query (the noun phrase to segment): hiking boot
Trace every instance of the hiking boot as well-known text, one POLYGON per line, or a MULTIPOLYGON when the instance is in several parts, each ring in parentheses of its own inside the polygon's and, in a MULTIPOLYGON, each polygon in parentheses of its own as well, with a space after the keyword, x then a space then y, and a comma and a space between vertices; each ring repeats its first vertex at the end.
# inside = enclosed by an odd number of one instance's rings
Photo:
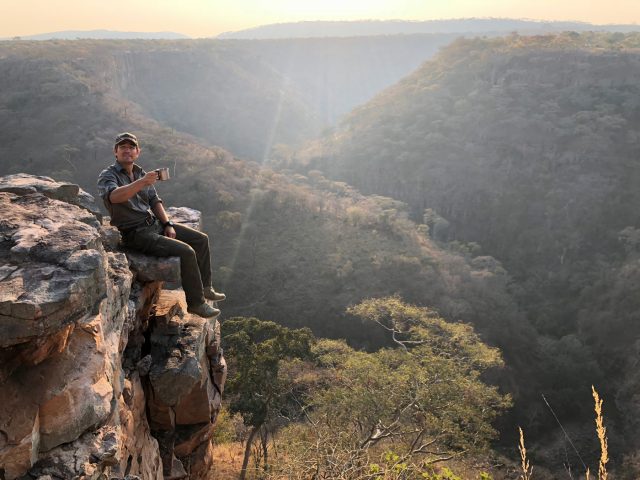
POLYGON ((207 299, 215 301, 222 301, 226 299, 226 295, 223 293, 216 292, 213 287, 209 287, 204 289, 204 297, 207 299))
POLYGON ((192 306, 188 306, 187 311, 189 312, 205 318, 216 317, 221 313, 219 309, 213 307, 206 303, 201 304, 192 306))

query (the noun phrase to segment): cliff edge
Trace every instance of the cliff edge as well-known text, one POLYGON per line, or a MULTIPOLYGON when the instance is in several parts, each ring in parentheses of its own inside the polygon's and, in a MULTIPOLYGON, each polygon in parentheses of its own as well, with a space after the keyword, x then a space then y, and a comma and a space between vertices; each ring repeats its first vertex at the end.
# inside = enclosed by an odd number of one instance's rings
MULTIPOLYGON (((221 347, 219 322, 187 314, 182 290, 166 290, 163 285, 179 281, 179 264, 176 258, 161 259, 119 250, 118 232, 103 221, 92 197, 75 185, 56 182, 52 178, 18 174, 0 178, 0 385, 0 480, 27 479, 204 479, 212 465, 211 438, 227 374, 221 347)), ((188 209, 175 209, 171 216, 199 227, 199 212, 188 209)))

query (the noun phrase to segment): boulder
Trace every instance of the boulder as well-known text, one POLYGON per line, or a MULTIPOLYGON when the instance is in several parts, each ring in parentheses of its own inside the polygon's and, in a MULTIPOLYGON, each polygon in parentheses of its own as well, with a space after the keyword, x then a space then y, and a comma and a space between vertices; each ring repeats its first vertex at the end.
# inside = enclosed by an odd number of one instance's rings
POLYGON ((93 221, 101 219, 101 214, 96 205, 94 197, 83 190, 76 184, 62 182, 58 182, 51 178, 46 176, 38 176, 21 173, 0 177, 0 192, 8 192, 15 193, 19 195, 27 195, 31 193, 40 193, 50 198, 58 200, 81 207, 90 213, 93 221))
POLYGON ((159 257, 147 255, 130 249, 124 249, 129 261, 130 268, 136 275, 136 279, 141 282, 151 282, 155 281, 170 282, 181 282, 180 269, 180 262, 179 257, 159 257))
MULTIPOLYGON (((204 397, 208 397, 209 386, 207 384, 209 377, 209 367, 206 353, 208 320, 194 315, 183 313, 182 317, 175 314, 168 323, 157 323, 151 333, 151 355, 153 359, 153 365, 150 372, 150 381, 156 400, 167 406, 175 407, 179 405, 184 396, 191 400, 198 396, 193 389, 200 391, 204 397)), ((199 407, 207 410, 206 417, 210 418, 209 406, 206 402, 199 407)), ((176 295, 176 293, 164 291, 164 295, 176 295)))
POLYGON ((0 349, 37 340, 42 344, 44 338, 60 331, 79 318, 92 310, 98 299, 105 295, 105 257, 98 230, 77 219, 84 214, 78 207, 35 193, 21 197, 11 193, 0 192, 0 211, 4 212, 0 223, 0 260, 2 264, 0 272, 0 349))
POLYGON ((190 227, 197 230, 201 230, 202 226, 201 219, 201 212, 197 210, 186 207, 168 207, 166 211, 168 215, 173 221, 177 223, 181 223, 190 227))

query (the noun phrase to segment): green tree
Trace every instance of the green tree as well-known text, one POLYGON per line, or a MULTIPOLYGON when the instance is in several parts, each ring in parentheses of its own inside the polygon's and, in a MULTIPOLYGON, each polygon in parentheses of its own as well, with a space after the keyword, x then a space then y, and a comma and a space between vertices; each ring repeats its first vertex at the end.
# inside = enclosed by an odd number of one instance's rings
POLYGON ((389 348, 370 353, 354 351, 341 342, 324 340, 317 343, 314 348, 319 366, 326 370, 326 387, 310 393, 311 407, 307 423, 288 426, 286 435, 282 435, 288 461, 279 468, 295 469, 300 478, 370 478, 371 468, 385 469, 378 478, 397 478, 392 476, 382 476, 395 471, 412 471, 485 449, 495 432, 490 423, 498 413, 509 406, 511 400, 480 380, 481 371, 502 365, 498 351, 483 344, 469 325, 448 323, 427 308, 408 305, 396 296, 365 301, 349 310, 367 322, 377 324, 389 332, 398 348, 389 348), (394 451, 393 462, 388 459, 388 451, 394 451))
MULTIPOLYGON (((314 337, 308 328, 293 330, 278 325, 274 322, 262 321, 256 318, 235 317, 225 321, 222 325, 222 333, 230 364, 231 374, 227 382, 226 393, 230 399, 230 412, 241 414, 246 425, 252 427, 247 440, 240 479, 245 479, 252 444, 256 436, 270 421, 279 416, 289 417, 291 410, 297 408, 291 386, 279 374, 281 363, 286 359, 309 358, 314 337)), ((265 470, 268 466, 267 457, 266 442, 263 442, 265 470)))

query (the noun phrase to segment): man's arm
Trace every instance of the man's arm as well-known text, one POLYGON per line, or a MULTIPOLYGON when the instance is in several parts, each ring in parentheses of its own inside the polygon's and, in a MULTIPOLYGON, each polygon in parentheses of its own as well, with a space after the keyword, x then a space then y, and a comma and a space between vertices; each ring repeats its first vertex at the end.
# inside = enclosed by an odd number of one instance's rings
POLYGON ((140 190, 156 183, 157 179, 157 174, 154 170, 147 173, 142 177, 127 185, 121 186, 111 191, 109 197, 109 201, 114 204, 119 203, 124 203, 137 194, 140 190))
MULTIPOLYGON (((168 215, 166 213, 164 209, 162 201, 157 201, 151 208, 154 214, 162 224, 164 224, 169 221, 168 215)), ((173 227, 169 226, 164 226, 164 236, 171 238, 176 238, 176 233, 173 227)))

